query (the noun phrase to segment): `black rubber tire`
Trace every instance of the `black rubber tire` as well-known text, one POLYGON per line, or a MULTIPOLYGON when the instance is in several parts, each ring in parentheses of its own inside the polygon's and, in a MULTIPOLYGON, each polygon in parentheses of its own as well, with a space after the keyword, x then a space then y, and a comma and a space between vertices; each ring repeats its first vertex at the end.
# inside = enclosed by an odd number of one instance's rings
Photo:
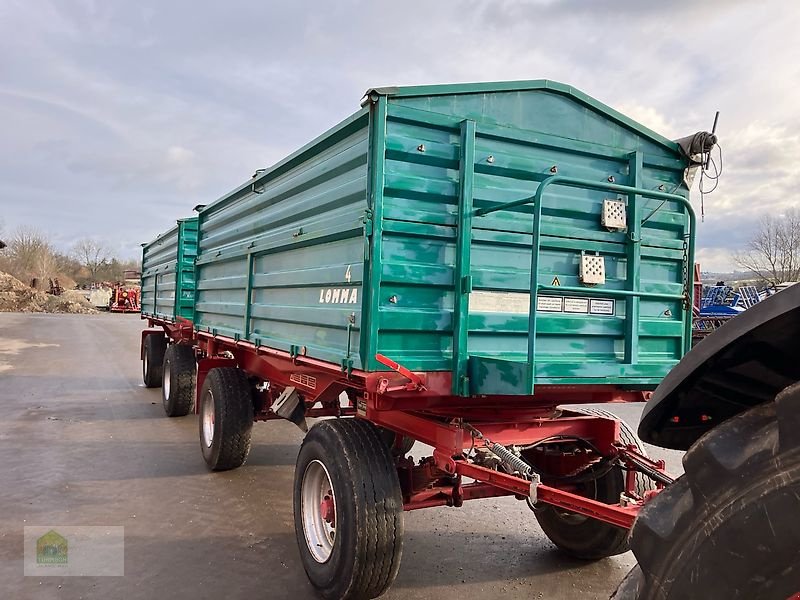
POLYGON ((199 428, 201 447, 204 460, 212 471, 221 471, 237 468, 245 462, 250 451, 254 412, 251 386, 244 371, 234 367, 212 368, 205 378, 199 399, 199 428), (208 410, 214 411, 213 432, 209 446, 204 439, 204 420, 208 410))
POLYGON ((402 436, 401 442, 399 446, 396 443, 396 434, 392 430, 380 427, 379 428, 380 434, 386 444, 390 449, 393 456, 397 458, 405 456, 412 448, 415 443, 414 439, 408 436, 402 436))
POLYGON ((193 347, 179 344, 171 344, 166 350, 163 363, 162 402, 166 415, 170 417, 178 417, 185 416, 191 412, 194 405, 196 361, 193 347))
MULTIPOLYGON (((551 505, 542 504, 535 507, 534 513, 545 535, 562 551, 573 557, 585 560, 597 560, 629 551, 628 530, 597 520, 566 512, 551 505)), ((611 504, 617 504, 620 499, 620 494, 625 491, 626 473, 618 466, 614 466, 610 471, 592 482, 585 484, 584 494, 594 499, 611 504)), ((576 412, 620 421, 620 438, 623 444, 637 446, 637 451, 643 455, 647 456, 644 448, 632 429, 623 421, 610 412, 600 409, 580 407, 570 409, 576 412)), ((636 491, 640 496, 656 487, 655 483, 645 476, 636 474, 636 491)))
POLYGON ((362 419, 339 419, 320 422, 309 431, 301 447, 295 472, 294 493, 294 519, 296 535, 303 565, 312 584, 326 600, 364 600, 378 597, 388 589, 396 577, 401 560, 403 540, 403 502, 395 462, 377 427, 362 419), (302 485, 307 468, 314 461, 322 462, 329 475, 335 496, 336 536, 330 557, 323 563, 318 562, 310 552, 305 536, 302 514, 302 485))
POLYGON ((158 334, 149 334, 144 341, 144 350, 142 364, 143 381, 146 387, 151 388, 160 387, 162 383, 164 355, 167 347, 167 339, 164 335, 158 334))
POLYGON ((705 434, 688 450, 683 459, 685 474, 643 507, 632 529, 631 547, 639 563, 613 596, 620 600, 674 600, 686 598, 783 600, 800 591, 800 518, 800 435, 800 382, 779 393, 775 401, 760 405, 729 419, 705 434))
MULTIPOLYGON (((572 409, 578 412, 588 415, 600 416, 614 420, 618 420, 620 424, 620 441, 626 445, 636 447, 638 453, 648 458, 648 454, 642 442, 632 427, 611 412, 600 408, 580 407, 572 409)), ((643 473, 637 472, 635 475, 635 488, 637 493, 642 496, 649 491, 657 489, 655 482, 643 473)))

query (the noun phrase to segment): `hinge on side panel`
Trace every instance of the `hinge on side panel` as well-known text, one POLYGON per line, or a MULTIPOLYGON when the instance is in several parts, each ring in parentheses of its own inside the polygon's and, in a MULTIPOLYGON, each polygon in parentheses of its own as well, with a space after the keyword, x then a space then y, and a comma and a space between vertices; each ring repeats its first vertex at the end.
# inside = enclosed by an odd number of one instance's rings
POLYGON ((461 294, 469 294, 472 290, 472 275, 466 275, 461 280, 461 294))
POLYGON ((373 232, 372 210, 367 209, 364 214, 362 218, 364 230, 364 260, 367 261, 369 260, 370 248, 370 244, 369 239, 373 232))
POLYGON ((470 395, 469 391, 470 385, 470 381, 468 376, 462 376, 460 379, 460 383, 459 387, 460 395, 465 397, 470 395))
POLYGON ((373 231, 372 211, 368 209, 362 218, 364 225, 364 235, 368 236, 372 235, 373 231))

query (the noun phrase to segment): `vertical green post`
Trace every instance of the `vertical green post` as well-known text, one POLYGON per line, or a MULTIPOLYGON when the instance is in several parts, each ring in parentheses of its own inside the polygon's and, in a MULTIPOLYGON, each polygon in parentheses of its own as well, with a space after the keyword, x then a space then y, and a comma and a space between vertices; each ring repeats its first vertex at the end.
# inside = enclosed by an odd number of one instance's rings
POLYGON ((247 277, 244 312, 244 339, 249 340, 251 329, 251 307, 253 303, 252 298, 253 275, 254 269, 254 256, 252 252, 247 254, 247 277))
POLYGON ((469 395, 468 362, 469 304, 469 294, 471 290, 471 258, 473 190, 474 178, 476 122, 471 120, 463 120, 461 124, 461 131, 459 181, 459 200, 457 222, 456 260, 454 282, 453 349, 452 394, 465 396, 469 395))
POLYGON ((685 258, 686 262, 686 280, 685 297, 683 309, 684 330, 683 333, 683 350, 685 354, 692 349, 693 317, 693 311, 692 307, 693 299, 694 270, 695 258, 696 226, 696 218, 693 212, 688 212, 688 218, 687 229, 685 235, 685 241, 688 247, 685 258))
MULTIPOLYGON (((626 248, 626 278, 629 283, 631 291, 638 293, 641 288, 640 282, 641 272, 641 232, 642 208, 636 193, 629 193, 628 198, 628 238, 626 248)), ((640 297, 636 295, 631 295, 626 298, 626 310, 624 334, 624 364, 636 364, 638 360, 639 341, 640 297)), ((643 157, 640 151, 629 154, 629 187, 641 188, 643 157)))
POLYGON ((527 370, 526 392, 533 396, 535 385, 535 361, 537 326, 537 316, 539 281, 539 271, 538 267, 541 241, 541 218, 543 199, 543 193, 550 181, 546 180, 540 183, 533 200, 533 214, 530 283, 529 310, 527 370))
POLYGON ((379 96, 372 100, 369 129, 370 151, 368 158, 368 207, 371 212, 371 233, 369 241, 369 254, 365 268, 362 299, 362 324, 367 323, 369 328, 362 337, 362 364, 368 369, 384 368, 373 358, 377 352, 379 325, 380 288, 382 264, 381 259, 384 179, 387 120, 387 97, 379 96))
POLYGON ((153 288, 153 312, 152 310, 153 315, 158 315, 157 308, 158 281, 159 275, 157 269, 154 274, 153 281, 154 279, 153 288))

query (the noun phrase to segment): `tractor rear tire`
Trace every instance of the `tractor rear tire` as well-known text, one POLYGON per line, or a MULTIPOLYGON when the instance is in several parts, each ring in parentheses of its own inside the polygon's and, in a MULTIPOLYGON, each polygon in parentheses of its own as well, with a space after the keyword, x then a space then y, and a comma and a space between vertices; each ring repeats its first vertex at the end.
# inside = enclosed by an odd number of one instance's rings
POLYGON ((163 364, 162 403, 166 414, 170 417, 178 417, 185 416, 191 412, 194 404, 196 362, 194 348, 188 345, 172 344, 166 349, 163 364))
MULTIPOLYGON (((614 525, 566 511, 551 505, 541 504, 534 507, 534 513, 544 533, 560 550, 573 557, 585 560, 597 560, 629 551, 628 530, 614 525)), ((626 486, 626 474, 620 467, 615 465, 607 473, 592 481, 581 484, 584 488, 581 495, 609 504, 617 504, 626 486)), ((612 413, 601 409, 589 408, 572 408, 576 412, 620 421, 620 439, 624 444, 634 446, 640 454, 647 456, 645 449, 631 428, 612 413)), ((636 491, 641 497, 648 491, 656 488, 655 483, 644 475, 636 475, 636 491)))
POLYGON ((147 388, 155 388, 161 386, 163 373, 163 361, 167 346, 167 338, 161 334, 151 334, 146 336, 144 341, 142 366, 143 378, 143 382, 147 388))
POLYGON ((617 600, 674 600, 686 598, 784 600, 800 591, 800 520, 796 519, 800 508, 800 394, 800 382, 780 392, 774 401, 757 406, 729 419, 706 433, 688 450, 683 459, 685 474, 643 507, 632 529, 631 547, 639 563, 624 581, 613 597, 617 600))
POLYGON ((378 597, 388 589, 396 577, 401 559, 403 540, 403 501, 394 459, 378 428, 369 422, 357 419, 324 420, 311 428, 302 444, 296 466, 294 488, 294 524, 302 562, 311 583, 326 600, 365 600, 378 597))
POLYGON ((212 368, 205 379, 199 400, 199 429, 202 453, 206 463, 212 471, 223 471, 237 468, 245 462, 251 446, 251 436, 254 419, 253 396, 250 383, 242 370, 234 367, 212 368))

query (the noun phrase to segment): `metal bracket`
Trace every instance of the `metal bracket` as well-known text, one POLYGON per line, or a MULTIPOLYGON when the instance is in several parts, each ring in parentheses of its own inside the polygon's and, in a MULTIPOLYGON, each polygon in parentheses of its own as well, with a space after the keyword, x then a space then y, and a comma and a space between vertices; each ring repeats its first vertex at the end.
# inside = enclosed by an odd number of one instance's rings
POLYGON ((529 500, 531 504, 536 504, 538 497, 538 487, 541 483, 541 479, 538 473, 532 471, 531 475, 531 479, 529 491, 529 500))
POLYGON ((307 432, 308 428, 305 419, 305 404, 294 386, 290 386, 285 388, 280 395, 271 406, 271 411, 275 414, 294 423, 302 430, 307 432))
POLYGON ((579 275, 581 282, 585 285, 593 285, 604 284, 606 281, 606 263, 604 258, 598 254, 587 254, 581 251, 581 262, 579 275))
POLYGON ((589 255, 582 252, 580 259, 579 277, 581 282, 586 285, 590 285, 605 284, 606 280, 605 275, 605 271, 604 258, 598 254, 593 255, 589 255))
POLYGON ((375 359, 380 363, 386 366, 410 380, 410 382, 402 386, 388 387, 388 380, 385 385, 381 384, 382 392, 402 390, 415 391, 424 391, 426 388, 423 380, 420 376, 387 357, 377 352, 375 359))
POLYGON ((608 229, 623 231, 627 229, 627 217, 625 200, 620 199, 603 199, 603 207, 601 215, 601 224, 608 229))

